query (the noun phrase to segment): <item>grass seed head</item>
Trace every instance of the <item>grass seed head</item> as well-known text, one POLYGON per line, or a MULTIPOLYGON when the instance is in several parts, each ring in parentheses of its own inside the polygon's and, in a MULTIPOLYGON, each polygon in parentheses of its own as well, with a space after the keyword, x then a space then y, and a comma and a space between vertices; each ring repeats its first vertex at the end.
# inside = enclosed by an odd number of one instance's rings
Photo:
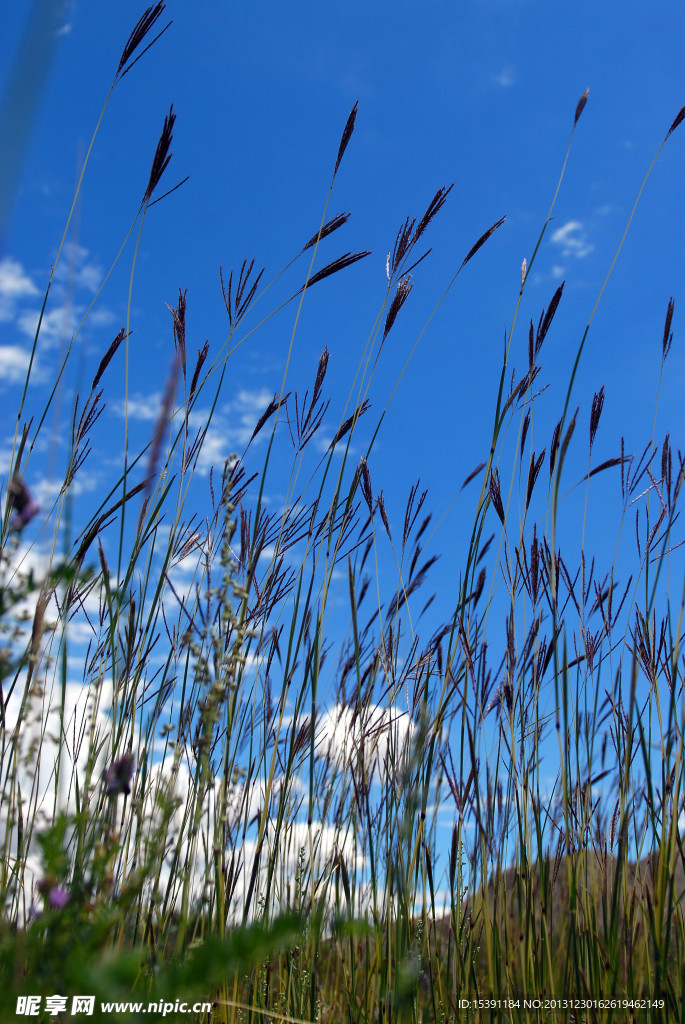
POLYGON ((358 108, 358 100, 354 105, 349 115, 342 135, 336 162, 334 172, 334 177, 336 175, 344 154, 351 137, 354 130, 358 108))
POLYGON ((578 102, 575 113, 574 122, 574 130, 587 102, 589 95, 589 87, 585 91, 578 102))

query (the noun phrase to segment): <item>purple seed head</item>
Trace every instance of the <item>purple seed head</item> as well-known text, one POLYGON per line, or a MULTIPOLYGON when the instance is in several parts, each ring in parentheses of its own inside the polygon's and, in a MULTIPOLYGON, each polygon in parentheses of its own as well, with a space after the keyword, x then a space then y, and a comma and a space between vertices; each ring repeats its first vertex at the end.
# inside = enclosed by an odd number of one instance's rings
POLYGON ((105 791, 108 796, 116 797, 120 794, 129 795, 131 791, 130 783, 135 767, 135 758, 132 751, 129 751, 120 758, 112 763, 106 770, 104 774, 105 791))
POLYGON ((15 474, 9 485, 10 506, 15 510, 10 525, 12 530, 19 531, 31 521, 40 511, 40 507, 34 499, 22 478, 15 474))

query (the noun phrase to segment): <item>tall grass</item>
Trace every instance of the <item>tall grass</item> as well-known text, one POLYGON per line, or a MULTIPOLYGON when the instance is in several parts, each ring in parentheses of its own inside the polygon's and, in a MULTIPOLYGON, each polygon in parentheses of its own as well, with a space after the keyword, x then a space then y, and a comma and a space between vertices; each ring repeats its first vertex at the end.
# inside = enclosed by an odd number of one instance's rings
MULTIPOLYGON (((31 378, 40 325, 19 407, 2 531, 2 839, 0 952, 3 1020, 26 994, 95 994, 99 1000, 211 1001, 213 1021, 366 1021, 683 1019, 683 786, 682 591, 676 520, 685 467, 669 438, 650 437, 640 454, 592 459, 605 393, 600 388, 588 410, 574 409, 574 384, 594 308, 549 433, 542 412, 544 342, 564 309, 561 284, 536 323, 520 329, 519 307, 563 178, 568 152, 551 206, 522 278, 505 346, 490 436, 473 441, 475 469, 463 483, 474 510, 453 605, 430 591, 432 518, 419 484, 411 489, 399 524, 386 510, 375 443, 383 422, 368 402, 379 354, 412 288, 411 272, 426 257, 425 236, 452 188, 439 188, 424 214, 401 224, 387 263, 387 285, 330 443, 319 443, 330 420, 326 348, 308 389, 292 392, 287 370, 244 452, 227 460, 205 486, 197 466, 233 353, 278 310, 264 308, 270 285, 252 262, 221 276, 229 336, 220 348, 187 351, 185 291, 170 308, 175 353, 153 435, 137 452, 128 429, 121 467, 84 523, 72 498, 107 396, 109 364, 126 356, 130 324, 123 325, 99 364, 86 399, 75 398, 67 472, 54 507, 40 514, 31 496, 39 439, 73 351, 70 346, 46 406, 34 410, 31 378), (635 566, 619 580, 618 560, 584 548, 599 475, 616 483, 618 530, 635 528, 635 566), (588 445, 580 546, 564 539, 565 466, 581 442, 588 445), (266 500, 275 470, 282 477, 289 448, 284 501, 266 500), (452 841, 442 844, 437 808, 451 809, 452 841), (191 512, 199 488, 209 514, 191 512)), ((322 264, 319 252, 349 215, 328 216, 328 202, 358 115, 356 105, 345 126, 318 230, 278 277, 292 282, 292 350, 308 292, 369 254, 351 252, 322 264)), ((132 231, 139 230, 166 177, 175 119, 169 110, 132 231)), ((147 10, 125 46, 114 85, 153 40, 164 4, 147 10)), ((467 252, 447 291, 503 222, 495 221, 467 252)), ((671 299, 657 356, 664 373, 673 336, 671 299)), ((208 1019, 174 1009, 168 1019, 208 1019)), ((587 98, 576 108, 572 138, 587 98)))

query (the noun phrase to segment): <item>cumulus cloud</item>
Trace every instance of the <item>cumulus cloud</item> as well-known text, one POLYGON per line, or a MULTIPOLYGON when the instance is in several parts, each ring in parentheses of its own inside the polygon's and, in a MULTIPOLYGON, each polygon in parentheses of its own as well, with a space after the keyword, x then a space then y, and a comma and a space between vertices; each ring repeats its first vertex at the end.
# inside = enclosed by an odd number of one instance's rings
POLYGON ((355 711, 346 706, 337 705, 317 719, 316 746, 319 753, 330 758, 341 767, 345 767, 360 759, 364 762, 367 777, 371 778, 375 773, 386 778, 388 773, 395 775, 407 761, 415 733, 415 727, 409 715, 394 708, 375 705, 355 711))
POLYGON ((113 402, 110 407, 115 414, 123 418, 127 414, 129 419, 134 419, 144 421, 154 421, 158 418, 164 397, 160 391, 144 392, 133 392, 129 394, 126 402, 122 400, 113 402))
MULTIPOLYGON (((203 791, 198 793, 198 766, 191 752, 190 734, 174 748, 153 741, 145 752, 142 722, 136 717, 119 718, 112 713, 117 701, 125 701, 125 693, 115 692, 105 664, 90 687, 73 678, 62 688, 60 676, 47 665, 47 654, 57 657, 60 631, 48 638, 40 675, 23 698, 21 678, 6 708, 6 738, 15 745, 16 786, 6 788, 14 805, 0 799, 0 834, 15 830, 19 809, 27 826, 28 858, 24 878, 25 908, 38 899, 36 888, 43 871, 36 835, 48 827, 58 809, 73 817, 77 810, 76 795, 95 823, 111 816, 111 801, 118 801, 118 811, 135 834, 130 850, 149 850, 160 873, 145 884, 169 893, 170 905, 181 898, 186 877, 191 902, 196 903, 214 886, 217 848, 224 860, 229 897, 228 920, 240 921, 250 895, 249 919, 260 912, 260 899, 268 891, 275 910, 292 900, 298 872, 326 887, 336 858, 342 855, 351 877, 363 872, 364 862, 352 831, 329 820, 302 821, 309 797, 309 774, 296 767, 270 777, 259 770, 235 771, 231 779, 209 778, 203 791), (124 791, 106 792, 118 778, 128 757, 131 766, 130 799, 124 805, 124 791), (116 741, 115 723, 124 735, 116 741), (138 770, 147 757, 145 771, 138 770)), ((314 746, 317 765, 333 786, 349 787, 352 774, 362 768, 368 784, 387 783, 401 774, 415 740, 415 727, 409 715, 391 707, 372 704, 354 709, 337 703, 317 716, 314 746)), ((90 642, 89 665, 97 667, 97 649, 107 632, 106 602, 96 582, 67 628, 71 646, 90 642)), ((32 570, 37 581, 44 577, 49 560, 35 548, 20 552, 24 574, 32 570)), ((191 560, 199 556, 201 536, 192 532, 180 550, 191 560)), ((307 726, 307 719, 286 721, 276 743, 285 742, 288 730, 307 726)), ((122 882, 134 868, 132 861, 120 864, 117 876, 122 882)), ((59 621, 59 610, 50 605, 44 620, 59 621)), ((164 716, 172 714, 172 704, 166 704, 164 716)))
MULTIPOLYGON (((215 412, 204 439, 197 466, 200 473, 208 473, 211 467, 222 468, 225 461, 230 455, 242 452, 250 441, 257 421, 273 398, 273 393, 262 388, 254 390, 241 389, 232 399, 215 412)), ((113 402, 110 407, 117 416, 123 417, 127 407, 129 419, 151 422, 157 420, 164 399, 160 391, 144 392, 136 391, 128 395, 128 406, 122 401, 113 402)), ((196 430, 204 429, 210 410, 195 408, 189 415, 189 426, 196 430)))
MULTIPOLYGON (((231 836, 224 858, 232 861, 234 880, 227 916, 236 922, 242 918, 254 869, 256 882, 249 917, 259 914, 259 900, 266 888, 267 873, 272 879, 272 901, 285 901, 304 854, 307 867, 318 878, 323 867, 344 844, 338 828, 316 821, 309 826, 291 817, 277 829, 276 802, 281 799, 303 801, 297 779, 275 778, 267 794, 262 783, 233 782, 226 788, 221 778, 215 778, 193 806, 197 781, 194 770, 184 759, 171 757, 150 766, 143 777, 137 772, 135 753, 140 737, 132 736, 132 791, 144 808, 139 820, 143 848, 159 849, 159 877, 147 883, 171 894, 171 902, 180 898, 185 876, 174 865, 187 865, 190 902, 197 903, 213 880, 215 869, 213 850, 217 833, 231 836), (267 814, 261 845, 254 835, 244 833, 242 822, 254 822, 267 814), (291 794, 282 795, 286 784, 291 794), (199 824, 189 827, 194 818, 199 824)), ((46 697, 38 689, 23 709, 17 759, 21 784, 18 790, 24 823, 34 821, 38 834, 48 826, 56 808, 72 816, 76 811, 76 791, 80 792, 80 806, 103 807, 109 798, 104 792, 106 780, 115 778, 123 758, 111 759, 112 718, 110 713, 113 697, 111 686, 105 682, 97 689, 70 682, 64 691, 46 697), (93 762, 92 749, 99 751, 93 762)), ((36 835, 29 849, 24 880, 29 902, 36 900, 36 887, 43 875, 36 835)), ((18 729, 18 700, 10 703, 6 722, 8 734, 18 729)), ((0 809, 0 833, 13 828, 6 808, 0 809)), ((358 866, 354 850, 347 850, 348 867, 353 871, 358 866)))
POLYGON ((84 310, 79 307, 58 306, 44 313, 41 321, 39 308, 26 310, 19 314, 16 320, 18 328, 28 339, 33 340, 40 322, 40 342, 42 347, 52 349, 58 347, 61 339, 75 332, 79 319, 84 310))
MULTIPOLYGON (((253 390, 242 389, 225 405, 220 413, 214 416, 204 441, 197 465, 200 473, 208 473, 211 468, 220 469, 231 454, 243 452, 252 436, 256 423, 273 398, 274 393, 262 388, 253 390)), ((197 427, 203 425, 205 420, 201 412, 193 424, 197 427)))
POLYGON ((38 295, 38 288, 26 272, 20 262, 7 257, 0 261, 0 321, 6 321, 12 318, 14 305, 17 299, 38 295))
MULTIPOLYGON (((40 297, 42 293, 19 260, 7 257, 0 261, 0 321, 14 323, 21 334, 33 341, 40 321, 40 341, 43 348, 55 348, 63 338, 75 332, 86 313, 87 305, 66 299, 68 290, 78 293, 85 291, 92 295, 99 289, 103 276, 101 267, 91 257, 89 250, 81 246, 66 246, 55 270, 48 307, 40 320, 40 297)), ((109 324, 114 316, 105 306, 100 306, 87 315, 89 326, 97 327, 109 324)))
POLYGON ((64 249, 59 263, 55 271, 53 282, 57 282, 95 293, 101 284, 103 276, 102 268, 97 261, 91 258, 90 250, 75 243, 68 243, 64 249))
POLYGON ((554 245, 558 246, 563 258, 575 257, 581 259, 587 256, 594 250, 594 246, 588 241, 584 226, 580 221, 570 220, 552 233, 551 240, 554 245))
MULTIPOLYGON (((216 867, 214 852, 218 836, 223 836, 223 859, 233 883, 227 886, 228 920, 241 921, 250 892, 250 920, 260 912, 260 900, 268 888, 275 910, 292 900, 295 875, 304 869, 312 879, 325 880, 336 857, 343 855, 348 872, 354 876, 365 865, 352 834, 327 821, 303 822, 301 812, 308 799, 308 781, 294 772, 273 777, 267 786, 259 771, 249 780, 237 772, 227 786, 222 777, 209 778, 203 792, 198 791, 197 766, 180 744, 140 773, 142 735, 136 722, 129 722, 122 748, 112 755, 115 692, 105 676, 89 687, 75 681, 34 686, 24 703, 16 693, 6 707, 6 735, 16 740, 17 786, 12 790, 26 826, 35 823, 24 874, 25 908, 37 897, 36 889, 43 872, 36 835, 48 827, 58 809, 73 817, 78 805, 90 807, 91 816, 107 814, 109 800, 121 801, 129 784, 134 805, 128 804, 131 828, 140 830, 140 848, 150 850, 160 873, 145 884, 169 895, 170 905, 179 900, 187 877, 191 903, 197 903, 213 885, 216 867), (277 811, 283 802, 287 808, 283 818, 277 811), (139 802, 143 813, 134 811, 139 802)), ((317 757, 332 761, 341 778, 363 757, 369 782, 377 772, 396 771, 410 748, 413 728, 408 716, 372 704, 363 714, 338 705, 320 717, 316 735, 317 757)), ((13 810, 0 801, 0 834, 16 828, 13 810)), ((89 613, 97 622, 100 599, 94 591, 87 600, 89 613)), ((122 864, 122 881, 134 866, 122 864)))
POLYGON ((4 385, 21 383, 25 378, 29 366, 30 354, 28 350, 16 345, 0 345, 0 380, 4 385))

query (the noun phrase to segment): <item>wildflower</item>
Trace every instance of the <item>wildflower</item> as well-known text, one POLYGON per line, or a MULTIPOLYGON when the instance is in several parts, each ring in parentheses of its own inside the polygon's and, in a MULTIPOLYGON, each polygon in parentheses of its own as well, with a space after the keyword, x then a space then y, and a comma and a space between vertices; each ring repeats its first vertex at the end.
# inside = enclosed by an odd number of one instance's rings
POLYGON ((48 897, 48 902, 53 909, 63 909, 69 901, 69 895, 65 890, 58 886, 54 886, 49 890, 48 897))
POLYGON ((106 795, 114 797, 120 794, 129 795, 131 791, 130 783, 135 766, 135 758, 132 751, 129 751, 119 759, 113 762, 106 770, 104 774, 105 789, 106 795))
POLYGON ((10 528, 16 532, 22 529, 40 512, 40 507, 33 498, 27 486, 19 475, 15 474, 9 485, 10 503, 15 512, 10 523, 10 528))

